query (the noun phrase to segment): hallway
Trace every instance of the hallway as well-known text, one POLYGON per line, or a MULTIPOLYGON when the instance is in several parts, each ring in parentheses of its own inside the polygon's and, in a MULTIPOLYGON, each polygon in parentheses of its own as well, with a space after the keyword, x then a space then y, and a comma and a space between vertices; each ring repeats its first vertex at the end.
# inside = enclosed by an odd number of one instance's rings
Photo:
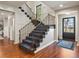
POLYGON ((37 53, 36 54, 30 53, 26 53, 19 49, 18 45, 14 45, 13 42, 8 40, 9 39, 3 39, 5 40, 1 40, 0 43, 0 58, 4 58, 2 57, 7 58, 33 58, 31 57, 38 58, 49 58, 47 57, 52 58, 59 58, 57 57, 62 58, 62 57, 65 58, 70 58, 79 57, 79 47, 75 47, 75 49, 73 50, 71 50, 59 47, 56 45, 56 42, 50 45, 49 47, 45 48, 37 53))

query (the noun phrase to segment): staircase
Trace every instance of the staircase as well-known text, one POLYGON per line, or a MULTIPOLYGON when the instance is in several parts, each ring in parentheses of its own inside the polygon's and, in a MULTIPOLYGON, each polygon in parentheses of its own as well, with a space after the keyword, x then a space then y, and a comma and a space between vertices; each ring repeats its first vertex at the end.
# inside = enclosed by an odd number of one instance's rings
MULTIPOLYGON (((44 24, 45 24, 37 20, 33 20, 32 17, 30 17, 30 15, 28 15, 28 13, 26 11, 22 9, 22 7, 19 7, 20 10, 21 10, 21 12, 23 12, 26 15, 26 17, 29 17, 30 20, 32 21, 24 26, 24 27, 19 30, 19 33, 20 35, 19 35, 20 38, 19 39, 20 42, 19 42, 20 44, 19 44, 19 47, 24 51, 27 51, 27 52, 33 52, 36 51, 36 49, 40 46, 40 43, 42 43, 43 42, 43 38, 45 38, 45 36, 48 30, 49 30, 49 26, 44 24), (27 26, 30 27, 28 24, 31 24, 32 23, 33 25, 30 26, 33 26, 34 24, 35 28, 29 33, 29 35, 26 35, 23 38, 21 38, 22 35, 25 35, 20 32, 24 31, 25 28, 25 33, 26 33, 26 31, 28 29, 27 26), (21 30, 23 30, 21 31, 21 30), (26 28, 27 28, 27 29, 26 28)), ((30 12, 31 12, 31 11, 30 12)), ((28 32, 28 31, 27 32, 28 32)))
POLYGON ((41 24, 33 30, 29 35, 30 36, 26 36, 26 37, 23 41, 22 39, 22 43, 20 43, 20 47, 28 52, 34 52, 35 51, 37 47, 39 47, 41 42, 43 42, 43 40, 41 39, 43 39, 45 35, 48 30, 49 27, 47 25, 43 25, 41 24))

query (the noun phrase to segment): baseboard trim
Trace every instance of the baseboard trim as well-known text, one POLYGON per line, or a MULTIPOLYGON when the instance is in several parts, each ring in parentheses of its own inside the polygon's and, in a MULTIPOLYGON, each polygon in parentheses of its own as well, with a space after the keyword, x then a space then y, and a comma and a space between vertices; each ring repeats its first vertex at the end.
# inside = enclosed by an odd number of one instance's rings
POLYGON ((56 41, 56 40, 53 41, 47 44, 42 47, 38 48, 34 53, 36 53, 43 49, 47 47, 56 41))

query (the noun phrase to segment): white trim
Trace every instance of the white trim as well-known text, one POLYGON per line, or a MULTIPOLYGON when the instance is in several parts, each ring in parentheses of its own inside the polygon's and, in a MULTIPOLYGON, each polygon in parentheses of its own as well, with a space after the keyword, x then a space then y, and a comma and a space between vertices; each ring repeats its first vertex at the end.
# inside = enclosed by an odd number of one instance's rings
POLYGON ((56 41, 56 40, 53 41, 47 44, 42 47, 38 48, 34 53, 36 53, 43 49, 47 47, 56 41))

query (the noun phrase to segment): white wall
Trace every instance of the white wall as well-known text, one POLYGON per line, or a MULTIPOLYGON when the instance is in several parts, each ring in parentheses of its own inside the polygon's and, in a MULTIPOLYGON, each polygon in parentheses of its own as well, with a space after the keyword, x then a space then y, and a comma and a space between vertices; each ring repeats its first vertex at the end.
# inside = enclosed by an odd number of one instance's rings
POLYGON ((21 6, 24 11, 27 12, 28 15, 30 15, 31 19, 34 15, 30 9, 31 8, 28 8, 26 4, 24 4, 21 6))
POLYGON ((13 12, 15 11, 14 7, 8 5, 0 4, 0 9, 13 12))

